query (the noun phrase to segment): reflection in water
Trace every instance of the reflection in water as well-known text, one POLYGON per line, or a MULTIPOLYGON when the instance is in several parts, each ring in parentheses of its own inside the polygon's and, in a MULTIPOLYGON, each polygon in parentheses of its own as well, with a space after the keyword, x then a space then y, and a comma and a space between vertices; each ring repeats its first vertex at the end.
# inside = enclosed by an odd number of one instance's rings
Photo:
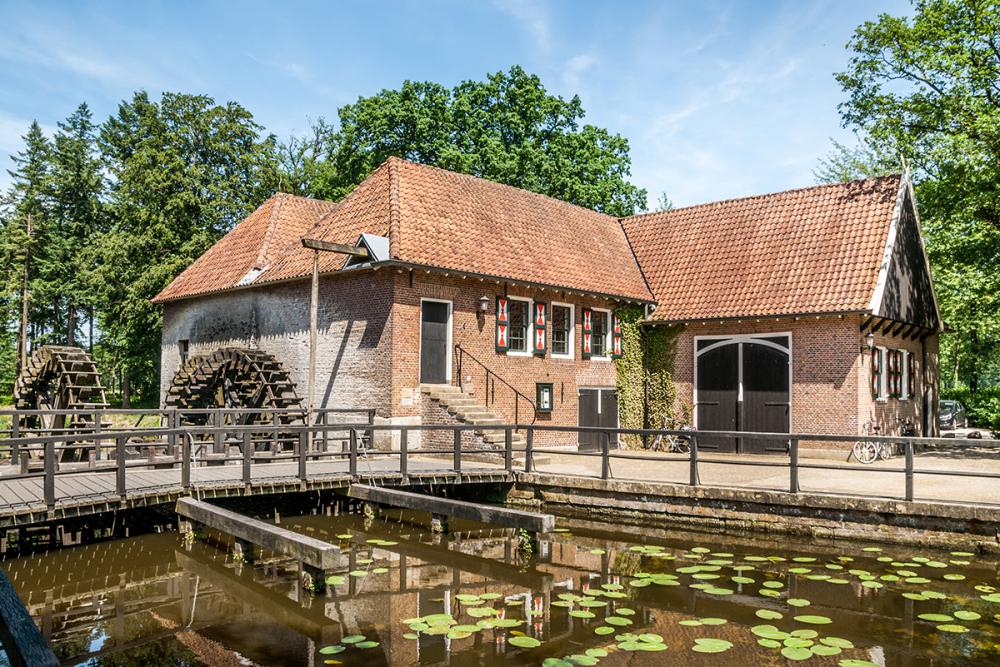
POLYGON ((572 533, 560 531, 527 552, 512 532, 454 522, 452 535, 441 537, 405 521, 397 511, 366 525, 361 515, 284 517, 282 526, 342 545, 341 570, 323 597, 304 591, 296 562, 264 554, 253 566, 233 562, 227 551, 200 539, 185 545, 178 534, 155 534, 7 560, 3 567, 64 664, 111 665, 386 665, 540 664, 547 658, 567 658, 550 664, 677 665, 783 664, 800 659, 811 665, 890 665, 997 664, 1000 660, 1000 599, 997 561, 992 557, 900 547, 756 540, 744 536, 708 535, 563 521, 572 533))

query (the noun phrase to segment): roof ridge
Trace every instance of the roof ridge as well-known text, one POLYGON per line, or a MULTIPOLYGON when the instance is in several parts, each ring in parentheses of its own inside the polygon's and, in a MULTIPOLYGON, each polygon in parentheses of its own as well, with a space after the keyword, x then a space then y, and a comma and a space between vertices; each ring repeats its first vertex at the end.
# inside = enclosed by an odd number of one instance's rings
POLYGON ((389 221, 390 257, 398 258, 402 256, 401 249, 401 227, 399 199, 399 176, 398 161, 402 159, 391 156, 387 161, 389 173, 389 221))
POLYGON ((286 199, 287 193, 277 193, 267 200, 273 202, 266 229, 265 234, 253 264, 252 268, 262 268, 265 259, 277 227, 279 219, 281 206, 286 199))
POLYGON ((882 176, 863 178, 834 183, 824 183, 740 197, 735 197, 670 209, 665 211, 654 211, 636 214, 619 219, 623 221, 651 218, 655 216, 666 215, 684 211, 718 205, 762 199, 776 196, 830 188, 848 186, 852 184, 885 180, 899 180, 904 176, 900 173, 895 173, 882 176))
POLYGON ((471 174, 455 171, 434 165, 417 162, 391 155, 386 161, 393 160, 420 168, 441 172, 453 176, 485 182, 503 189, 509 189, 554 202, 564 206, 570 207, 615 220, 621 219, 613 215, 564 200, 557 197, 536 192, 529 189, 492 180, 488 178, 471 174))
POLYGON ((277 190, 272 197, 280 196, 287 198, 302 200, 326 204, 336 204, 337 202, 330 200, 287 192, 277 190))

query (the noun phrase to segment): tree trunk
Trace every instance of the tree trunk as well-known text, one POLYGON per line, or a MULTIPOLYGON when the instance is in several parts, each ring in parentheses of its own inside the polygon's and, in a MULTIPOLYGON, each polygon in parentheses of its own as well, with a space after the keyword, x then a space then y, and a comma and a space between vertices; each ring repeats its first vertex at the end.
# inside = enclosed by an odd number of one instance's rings
POLYGON ((76 320, 76 310, 74 305, 71 300, 68 304, 67 317, 67 335, 66 337, 68 346, 75 346, 76 320))
POLYGON ((969 342, 969 350, 970 354, 969 367, 969 389, 974 392, 978 390, 980 365, 978 357, 979 351, 979 338, 977 330, 970 331, 969 342))
POLYGON ((89 331, 88 334, 88 349, 89 353, 93 354, 94 336, 94 308, 91 306, 88 310, 89 331))
POLYGON ((18 373, 27 365, 28 347, 28 342, 27 338, 28 332, 29 290, 29 273, 31 242, 32 234, 32 216, 28 214, 26 223, 27 235, 28 239, 25 248, 25 256, 23 272, 22 291, 22 309, 21 313, 19 334, 18 367, 18 373))
POLYGON ((122 372, 121 386, 122 408, 130 408, 130 379, 127 372, 122 372))

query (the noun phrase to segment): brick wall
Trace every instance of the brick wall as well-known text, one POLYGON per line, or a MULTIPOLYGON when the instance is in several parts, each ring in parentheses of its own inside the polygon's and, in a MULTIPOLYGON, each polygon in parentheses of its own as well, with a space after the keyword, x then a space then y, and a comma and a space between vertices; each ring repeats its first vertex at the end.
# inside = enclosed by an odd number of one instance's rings
POLYGON ((858 318, 851 316, 839 317, 808 318, 697 324, 689 325, 679 334, 674 369, 674 379, 677 395, 675 413, 679 418, 693 409, 694 341, 696 336, 792 332, 792 401, 791 430, 830 434, 856 433, 858 428, 858 366, 861 341, 858 318))
POLYGON ((870 420, 882 426, 882 434, 899 435, 901 419, 909 419, 917 426, 918 434, 925 434, 925 400, 932 404, 929 413, 931 429, 926 435, 937 435, 938 367, 938 335, 933 335, 922 342, 918 340, 907 340, 881 332, 875 335, 875 346, 903 350, 915 356, 917 373, 920 381, 915 388, 915 396, 904 399, 891 398, 874 399, 870 389, 871 355, 866 352, 862 362, 862 371, 859 376, 858 411, 862 424, 870 420))
MULTIPOLYGON (((225 346, 258 348, 273 354, 290 374, 305 405, 308 383, 310 281, 298 281, 235 291, 165 304, 161 351, 161 401, 180 364, 179 340, 189 340, 189 356, 204 354, 225 346)), ((382 418, 390 415, 391 307, 394 277, 387 272, 360 272, 355 275, 341 275, 321 278, 318 313, 316 406, 335 408, 375 408, 382 418)))
MULTIPOLYGON (((554 391, 554 405, 551 415, 539 415, 536 424, 576 426, 578 422, 578 387, 614 387, 616 380, 614 362, 609 360, 582 360, 580 353, 580 310, 582 306, 613 309, 615 304, 606 300, 591 299, 549 290, 544 291, 514 286, 508 288, 509 295, 574 305, 573 359, 555 359, 548 353, 544 358, 498 354, 495 350, 495 297, 504 293, 504 284, 416 271, 412 272, 405 271, 395 273, 395 305, 392 317, 393 346, 392 367, 392 392, 393 414, 399 416, 420 415, 419 373, 420 300, 424 297, 452 301, 452 346, 459 345, 534 402, 536 382, 552 382, 554 391), (485 316, 477 314, 479 298, 488 296, 489 308, 485 316)), ((451 384, 463 383, 480 400, 484 400, 485 370, 467 358, 460 379, 457 371, 458 355, 452 353, 451 384)), ((488 406, 511 424, 515 416, 514 393, 497 381, 494 396, 497 403, 488 406)), ((535 440, 540 443, 575 443, 575 435, 538 432, 535 440)), ((531 422, 530 410, 521 399, 518 414, 521 422, 531 422)))

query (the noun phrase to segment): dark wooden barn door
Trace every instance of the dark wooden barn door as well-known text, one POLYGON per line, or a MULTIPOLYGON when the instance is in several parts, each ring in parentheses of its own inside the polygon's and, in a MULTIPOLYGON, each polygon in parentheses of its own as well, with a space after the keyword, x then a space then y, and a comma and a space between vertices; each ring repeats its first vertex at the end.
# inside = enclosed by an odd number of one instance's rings
MULTIPOLYGON (((698 383, 697 426, 698 430, 722 431, 739 431, 738 414, 739 372, 738 360, 739 352, 738 345, 725 345, 705 352, 698 357, 698 383)), ((699 448, 708 450, 734 452, 737 448, 736 438, 707 437, 698 437, 699 448)))
MULTIPOLYGON (((579 389, 578 418, 579 427, 593 427, 614 428, 618 427, 618 402, 616 393, 614 389, 579 389)), ((580 432, 578 441, 580 450, 600 450, 605 434, 598 432, 580 432)), ((612 436, 612 445, 616 444, 616 439, 612 436)))
POLYGON ((442 302, 422 301, 421 307, 420 372, 420 382, 430 384, 444 384, 449 382, 448 356, 449 338, 450 304, 442 302))
MULTIPOLYGON (((790 428, 789 342, 787 335, 763 338, 723 340, 705 339, 698 341, 697 366, 697 428, 702 431, 734 431, 788 433, 790 428)), ((699 436, 699 447, 707 450, 761 454, 787 452, 787 439, 764 440, 705 436, 699 436)))
MULTIPOLYGON (((743 365, 742 430, 754 432, 787 433, 789 429, 789 380, 788 367, 789 359, 787 353, 768 346, 752 343, 743 343, 743 365)), ((741 450, 747 453, 784 453, 787 449, 787 440, 743 440, 741 450)))

